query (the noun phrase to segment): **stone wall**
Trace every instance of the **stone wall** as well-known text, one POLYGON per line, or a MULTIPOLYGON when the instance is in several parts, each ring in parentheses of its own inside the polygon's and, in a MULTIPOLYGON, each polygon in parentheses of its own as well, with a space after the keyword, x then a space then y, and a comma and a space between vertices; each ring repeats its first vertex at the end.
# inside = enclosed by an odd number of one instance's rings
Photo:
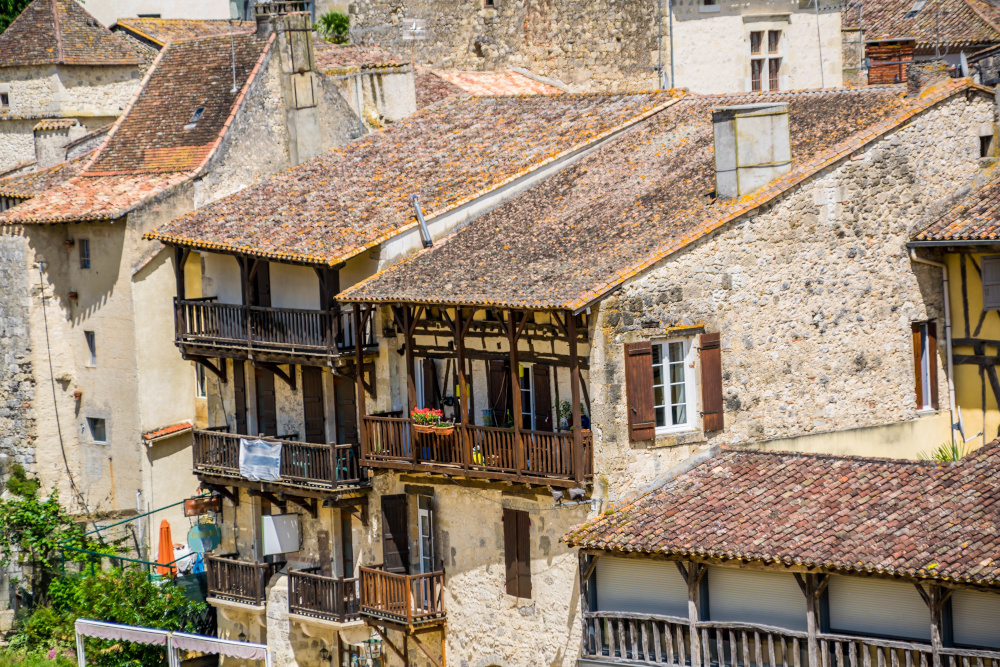
POLYGON ((29 336, 28 311, 31 305, 30 276, 24 269, 26 265, 25 239, 20 235, 1 233, 0 238, 0 293, 0 353, 2 357, 0 368, 0 453, 8 457, 8 461, 22 464, 30 472, 34 472, 36 430, 33 404, 35 392, 34 367, 30 358, 31 344, 29 336))
POLYGON ((35 160, 35 145, 33 128, 37 121, 33 120, 8 120, 0 119, 0 173, 4 172, 18 166, 35 160))
MULTIPOLYGON (((665 260, 602 303, 593 335, 591 390, 599 487, 613 500, 642 487, 699 448, 718 444, 735 445, 924 420, 915 407, 911 321, 943 318, 939 271, 910 263, 905 246, 911 227, 981 175, 978 156, 978 126, 993 120, 994 104, 978 96, 951 98, 852 158, 830 167, 780 199, 665 260), (721 332, 726 430, 705 435, 700 429, 643 443, 629 442, 623 364, 623 343, 691 335, 701 331, 721 332)), ((892 455, 909 457, 941 441, 928 433, 904 444, 892 455)), ((940 404, 947 416, 947 387, 942 343, 937 354, 940 404)), ((869 454, 861 431, 853 454, 869 454)), ((928 420, 937 434, 941 420, 928 420)))
POLYGON ((134 66, 35 66, 4 69, 0 83, 9 84, 10 105, 9 114, 19 116, 57 113, 64 116, 82 115, 87 116, 119 116, 141 83, 141 70, 134 66))

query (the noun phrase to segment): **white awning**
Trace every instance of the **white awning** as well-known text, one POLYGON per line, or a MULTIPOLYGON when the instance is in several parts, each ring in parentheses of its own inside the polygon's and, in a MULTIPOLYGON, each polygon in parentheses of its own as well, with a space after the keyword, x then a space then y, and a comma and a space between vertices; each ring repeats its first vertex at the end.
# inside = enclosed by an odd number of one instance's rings
POLYGON ((161 646, 166 646, 170 635, 169 631, 136 626, 130 626, 85 619, 78 619, 75 623, 76 632, 80 635, 108 640, 123 641, 129 641, 148 645, 161 646))
POLYGON ((239 659, 258 660, 266 660, 267 650, 266 645, 222 639, 206 636, 176 632, 171 635, 170 644, 177 649, 195 651, 203 653, 219 654, 239 659))

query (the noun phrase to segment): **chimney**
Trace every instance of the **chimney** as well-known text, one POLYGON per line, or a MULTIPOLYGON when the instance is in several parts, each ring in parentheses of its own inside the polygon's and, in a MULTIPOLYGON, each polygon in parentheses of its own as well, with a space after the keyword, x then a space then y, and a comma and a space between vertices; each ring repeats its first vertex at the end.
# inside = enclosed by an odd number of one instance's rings
POLYGON ((791 154, 787 103, 761 103, 713 108, 712 113, 716 167, 716 193, 719 198, 728 199, 738 198, 754 192, 791 170, 791 154))
POLYGON ((296 13, 312 14, 312 0, 272 0, 262 1, 258 0, 253 6, 258 37, 267 37, 273 30, 271 20, 279 16, 296 13))
POLYGON ((927 87, 951 78, 948 64, 944 59, 932 60, 908 63, 906 70, 907 84, 907 96, 916 96, 927 87))

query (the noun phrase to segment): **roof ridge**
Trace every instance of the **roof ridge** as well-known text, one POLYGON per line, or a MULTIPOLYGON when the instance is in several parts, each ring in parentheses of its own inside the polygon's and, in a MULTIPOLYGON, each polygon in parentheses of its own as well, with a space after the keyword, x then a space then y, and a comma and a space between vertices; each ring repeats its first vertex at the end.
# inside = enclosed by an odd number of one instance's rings
POLYGON ((991 20, 974 4, 974 0, 963 0, 966 6, 970 8, 977 17, 991 27, 996 32, 1000 35, 1000 25, 998 25, 991 20))
POLYGON ((941 462, 930 460, 838 454, 820 452, 816 453, 803 451, 781 450, 750 449, 730 445, 721 445, 721 451, 728 454, 743 456, 749 456, 764 455, 778 457, 788 457, 806 459, 829 460, 838 460, 869 463, 883 463, 897 465, 912 465, 916 467, 938 467, 945 464, 954 465, 962 463, 965 459, 955 462, 941 462))
POLYGON ((64 60, 59 12, 58 0, 51 0, 52 5, 53 21, 57 47, 57 62, 61 64, 64 60))

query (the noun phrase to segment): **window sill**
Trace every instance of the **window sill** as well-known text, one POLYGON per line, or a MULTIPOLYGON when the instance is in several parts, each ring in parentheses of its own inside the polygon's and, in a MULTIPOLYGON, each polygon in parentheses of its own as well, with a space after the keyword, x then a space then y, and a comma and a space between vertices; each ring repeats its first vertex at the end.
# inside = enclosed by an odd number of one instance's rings
POLYGON ((687 428, 680 430, 665 431, 657 432, 650 448, 659 448, 681 446, 703 443, 707 441, 706 437, 700 429, 692 428, 687 428))
POLYGON ((721 11, 721 5, 715 4, 717 5, 699 5, 699 13, 717 13, 721 11))
POLYGON ((918 418, 923 417, 933 416, 938 414, 942 411, 940 409, 928 408, 925 408, 917 410, 916 415, 918 418))

